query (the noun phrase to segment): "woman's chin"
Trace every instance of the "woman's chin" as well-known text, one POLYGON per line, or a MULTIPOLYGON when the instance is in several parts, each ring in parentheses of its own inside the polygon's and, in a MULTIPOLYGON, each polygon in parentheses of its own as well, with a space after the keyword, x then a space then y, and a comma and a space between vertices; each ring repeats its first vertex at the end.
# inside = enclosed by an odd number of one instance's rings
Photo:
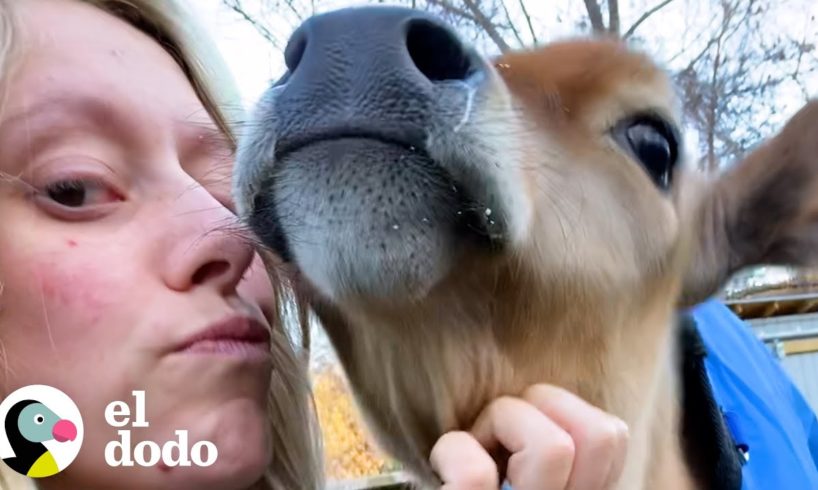
MULTIPOLYGON (((173 482, 175 488, 211 488, 244 490, 262 478, 272 458, 270 427, 264 410, 255 403, 245 400, 235 400, 221 405, 211 413, 193 423, 187 422, 189 428, 188 437, 190 448, 201 441, 211 442, 216 449, 215 461, 205 467, 198 466, 194 463, 188 467, 157 465, 157 472, 164 474, 163 478, 173 482)), ((207 455, 203 452, 202 456, 206 463, 207 455)))
POLYGON ((161 485, 162 487, 185 490, 193 490, 207 488, 230 490, 245 490, 262 479, 269 462, 267 451, 261 450, 253 454, 247 451, 237 459, 221 458, 211 466, 206 468, 191 467, 181 468, 173 468, 159 467, 158 471, 166 474, 158 476, 169 485, 161 485))
POLYGON ((218 475, 222 475, 226 479, 234 479, 242 481, 245 485, 236 488, 245 488, 262 477, 272 457, 270 423, 265 411, 256 404, 245 400, 225 404, 219 408, 214 421, 204 428, 203 437, 210 437, 206 440, 213 442, 218 451, 218 457, 212 466, 202 469, 202 474, 212 472, 213 480, 219 480, 218 475))

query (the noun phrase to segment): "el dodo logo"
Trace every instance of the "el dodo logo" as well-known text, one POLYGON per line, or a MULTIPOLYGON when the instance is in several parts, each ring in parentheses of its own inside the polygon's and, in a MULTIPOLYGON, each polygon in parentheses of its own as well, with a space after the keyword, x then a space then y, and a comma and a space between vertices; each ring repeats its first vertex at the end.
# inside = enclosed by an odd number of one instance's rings
POLYGON ((9 395, 0 405, 0 419, 3 423, 0 432, 0 458, 12 469, 21 474, 35 478, 49 477, 66 469, 74 460, 78 454, 83 441, 83 423, 79 410, 71 399, 61 391, 45 385, 30 385, 17 390, 9 395))
MULTIPOLYGON (((189 447, 188 430, 175 430, 176 440, 167 441, 161 446, 156 442, 144 440, 131 447, 132 441, 130 429, 121 429, 116 432, 121 439, 107 443, 105 450, 105 461, 111 467, 139 465, 145 467, 153 466, 161 462, 168 467, 193 465, 204 467, 214 464, 218 456, 217 447, 210 441, 199 441, 189 447)), ((132 422, 130 407, 123 401, 116 401, 111 403, 106 407, 105 418, 109 425, 116 428, 121 428, 130 424, 132 428, 146 428, 150 426, 146 418, 146 400, 144 391, 133 391, 135 409, 132 422)))

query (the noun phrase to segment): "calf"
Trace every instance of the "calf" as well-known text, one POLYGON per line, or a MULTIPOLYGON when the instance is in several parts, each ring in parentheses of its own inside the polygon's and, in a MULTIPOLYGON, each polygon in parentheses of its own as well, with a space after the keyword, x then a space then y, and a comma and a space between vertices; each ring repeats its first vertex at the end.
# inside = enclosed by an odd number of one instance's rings
POLYGON ((427 459, 432 445, 447 430, 467 429, 490 400, 544 381, 561 386, 629 423, 630 447, 619 489, 686 489, 708 486, 681 436, 682 400, 677 309, 708 297, 737 269, 755 263, 813 264, 818 244, 818 103, 808 104, 784 129, 730 171, 709 182, 686 167, 678 101, 666 74, 648 58, 612 40, 571 40, 486 60, 437 20, 414 10, 369 7, 342 10, 310 18, 293 34, 285 53, 288 73, 265 93, 241 142, 235 184, 241 214, 259 237, 293 273, 293 286, 316 313, 336 349, 364 415, 384 448, 427 484, 436 481, 427 459))

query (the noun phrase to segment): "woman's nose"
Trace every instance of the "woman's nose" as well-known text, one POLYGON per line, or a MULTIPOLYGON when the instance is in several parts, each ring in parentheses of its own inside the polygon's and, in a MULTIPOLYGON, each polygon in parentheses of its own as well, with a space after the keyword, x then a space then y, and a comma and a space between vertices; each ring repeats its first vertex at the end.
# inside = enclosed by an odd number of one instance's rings
POLYGON ((216 289, 223 295, 234 293, 243 276, 251 265, 254 255, 254 249, 251 243, 237 227, 238 221, 235 216, 204 189, 200 187, 186 191, 185 195, 176 201, 169 229, 174 231, 164 238, 167 252, 163 269, 164 281, 172 290, 183 291, 198 287, 210 287, 216 289))

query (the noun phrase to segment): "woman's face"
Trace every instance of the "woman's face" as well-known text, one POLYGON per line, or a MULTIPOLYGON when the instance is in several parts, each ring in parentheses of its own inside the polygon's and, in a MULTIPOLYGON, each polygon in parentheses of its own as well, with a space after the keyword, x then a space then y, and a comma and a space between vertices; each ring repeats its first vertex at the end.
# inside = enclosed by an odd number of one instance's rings
POLYGON ((48 384, 65 392, 77 403, 85 423, 85 439, 78 457, 67 471, 41 482, 44 486, 124 488, 228 488, 245 486, 258 478, 271 454, 264 410, 270 370, 266 336, 264 313, 271 310, 272 291, 257 257, 229 226, 236 222, 229 208, 230 151, 177 64, 155 41, 118 19, 79 2, 66 0, 32 0, 20 3, 23 54, 9 82, 0 121, 0 172, 13 177, 0 183, 0 325, 2 364, 0 397, 23 385, 48 384), (218 461, 210 468, 109 468, 104 461, 104 447, 119 435, 105 420, 105 405, 121 399, 134 409, 133 389, 145 391, 148 428, 131 429, 132 446, 145 439, 161 444, 176 439, 175 430, 189 430, 189 445, 204 439, 218 447, 218 461), (214 335, 216 340, 201 340, 186 348, 196 335, 214 335))

